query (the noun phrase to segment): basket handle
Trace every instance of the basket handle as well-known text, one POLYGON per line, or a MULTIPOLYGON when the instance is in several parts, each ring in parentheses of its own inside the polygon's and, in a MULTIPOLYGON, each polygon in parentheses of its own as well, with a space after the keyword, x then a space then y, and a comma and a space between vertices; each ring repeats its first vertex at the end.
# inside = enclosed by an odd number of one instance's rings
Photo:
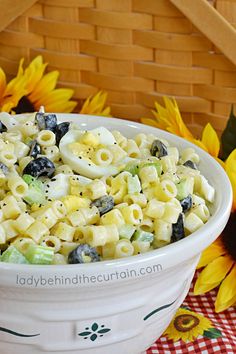
POLYGON ((35 3, 38 1, 36 0, 26 0, 22 1, 16 0, 1 0, 0 22, 0 31, 4 30, 10 23, 23 13, 35 3))
POLYGON ((236 65, 236 31, 230 23, 221 15, 217 11, 213 6, 211 6, 207 0, 170 0, 170 2, 178 8, 207 38, 211 40, 216 47, 220 49, 223 53, 232 63, 236 65))

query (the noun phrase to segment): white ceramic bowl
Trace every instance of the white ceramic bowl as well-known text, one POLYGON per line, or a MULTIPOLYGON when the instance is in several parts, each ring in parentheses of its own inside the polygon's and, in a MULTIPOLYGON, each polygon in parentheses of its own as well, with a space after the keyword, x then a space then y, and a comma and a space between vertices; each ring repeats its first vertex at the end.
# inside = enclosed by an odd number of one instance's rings
MULTIPOLYGON (((34 266, 0 263, 0 354, 32 354, 53 353, 68 354, 72 353, 89 354, 137 354, 143 352, 162 334, 186 296, 201 252, 216 239, 223 229, 229 216, 232 200, 231 186, 226 174, 219 164, 205 152, 195 146, 194 147, 201 158, 200 169, 216 190, 216 199, 210 220, 201 229, 185 239, 157 250, 124 259, 82 265, 52 266, 34 266)), ((180 149, 194 146, 178 137, 151 127, 123 120, 81 115, 58 115, 60 120, 75 120, 81 123, 82 127, 87 129, 104 126, 111 130, 118 129, 130 138, 139 132, 152 133, 167 140, 180 149)))

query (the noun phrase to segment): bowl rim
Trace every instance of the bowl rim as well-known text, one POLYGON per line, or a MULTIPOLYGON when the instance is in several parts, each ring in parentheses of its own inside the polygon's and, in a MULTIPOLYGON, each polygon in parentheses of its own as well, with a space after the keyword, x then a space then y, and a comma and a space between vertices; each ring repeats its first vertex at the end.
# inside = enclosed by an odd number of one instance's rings
MULTIPOLYGON (((221 233, 227 221, 230 214, 232 203, 232 188, 227 174, 217 161, 201 148, 186 140, 173 134, 159 129, 155 127, 136 122, 123 119, 72 113, 56 113, 59 119, 63 116, 63 121, 71 121, 71 118, 82 118, 81 126, 85 125, 94 124, 98 118, 100 123, 95 126, 101 126, 105 124, 105 128, 110 125, 114 128, 125 124, 133 129, 137 129, 137 132, 141 130, 150 130, 150 133, 155 133, 171 141, 174 140, 177 146, 186 145, 195 149, 202 159, 206 161, 209 166, 214 169, 218 179, 220 179, 224 188, 217 190, 220 202, 213 216, 198 230, 189 236, 177 242, 158 249, 152 250, 146 253, 119 259, 111 260, 105 260, 101 262, 96 262, 87 264, 57 265, 34 265, 16 264, 0 262, 0 270, 12 273, 19 272, 26 274, 39 273, 62 274, 66 274, 70 272, 82 271, 84 273, 96 273, 100 271, 117 268, 121 268, 140 265, 147 263, 163 262, 165 269, 173 266, 180 262, 178 260, 181 253, 181 248, 188 249, 188 252, 182 252, 182 261, 189 259, 199 253, 217 238, 213 235, 206 240, 207 235, 215 234, 216 229, 221 233), (198 243, 199 248, 195 248, 198 243), (168 258, 168 262, 163 261, 168 258)), ((25 117, 25 114, 20 115, 25 117)))

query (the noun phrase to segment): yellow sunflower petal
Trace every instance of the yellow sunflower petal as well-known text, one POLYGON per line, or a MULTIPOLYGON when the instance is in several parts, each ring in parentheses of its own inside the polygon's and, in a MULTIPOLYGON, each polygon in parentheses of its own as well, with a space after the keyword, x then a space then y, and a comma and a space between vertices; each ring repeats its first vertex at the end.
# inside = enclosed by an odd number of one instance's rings
POLYGON ((205 127, 202 134, 202 139, 201 139, 203 143, 207 148, 208 151, 212 156, 217 157, 218 157, 219 152, 220 148, 220 142, 216 132, 210 123, 208 123, 205 127))
POLYGON ((48 93, 54 90, 56 86, 59 75, 59 72, 57 71, 52 71, 43 76, 39 83, 38 83, 36 88, 34 88, 33 92, 29 95, 30 101, 34 102, 36 101, 41 97, 46 97, 48 93))
POLYGON ((231 271, 223 281, 219 289, 216 300, 215 304, 215 308, 216 312, 220 312, 223 311, 231 306, 235 303, 236 299, 236 264, 235 264, 231 271))
POLYGON ((24 73, 23 67, 24 59, 25 58, 21 58, 19 64, 18 68, 17 77, 19 77, 23 75, 24 73))
POLYGON ((208 248, 204 250, 202 254, 199 262, 197 268, 200 268, 205 266, 211 262, 215 259, 222 255, 226 253, 225 249, 224 249, 222 244, 221 241, 216 240, 215 242, 211 244, 208 248))
MULTIPOLYGON (((157 122, 157 125, 156 124, 152 124, 153 125, 157 126, 160 128, 168 131, 172 133, 188 139, 188 140, 193 139, 193 136, 185 124, 181 116, 176 100, 167 97, 163 97, 164 101, 165 107, 164 107, 157 102, 155 102, 155 110, 151 110, 157 122)), ((152 122, 153 121, 149 121, 150 126, 152 122)))
POLYGON ((6 76, 3 70, 2 69, 1 67, 0 70, 0 102, 1 100, 1 99, 4 94, 4 93, 6 86, 6 76))
POLYGON ((157 128, 160 128, 157 122, 152 118, 141 118, 141 123, 148 125, 153 126, 157 128))
POLYGON ((77 105, 77 102, 73 101, 69 101, 67 102, 56 102, 50 105, 50 104, 45 106, 46 111, 51 112, 65 113, 69 113, 72 112, 77 105))
POLYGON ((203 142, 197 139, 188 139, 188 140, 204 150, 205 151, 209 152, 208 151, 207 148, 203 143, 203 142))
POLYGON ((234 149, 228 157, 225 163, 225 169, 231 182, 232 187, 233 191, 233 210, 236 210, 236 149, 234 149))
POLYGON ((98 115, 109 116, 110 114, 110 107, 105 107, 105 105, 107 97, 107 93, 100 91, 96 94, 96 95, 88 97, 88 98, 83 105, 80 111, 80 114, 85 114, 98 115))
POLYGON ((26 85, 28 93, 28 94, 32 92, 37 86, 39 82, 42 78, 47 65, 47 63, 43 63, 43 59, 42 56, 38 56, 34 58, 29 65, 25 70, 24 74, 27 80, 27 84, 26 85))
POLYGON ((4 92, 4 96, 2 98, 1 107, 1 111, 10 112, 11 112, 12 108, 16 107, 20 99, 26 94, 25 83, 25 78, 21 75, 19 74, 14 78, 7 84, 4 92))
POLYGON ((220 283, 225 277, 229 271, 233 264, 233 262, 232 258, 226 255, 225 256, 221 256, 215 259, 205 267, 198 277, 196 283, 195 282, 194 293, 195 295, 199 295, 211 290, 220 284, 220 283))
POLYGON ((77 104, 78 103, 74 101, 70 101, 70 99, 73 95, 74 91, 71 89, 67 89, 59 88, 61 89, 56 89, 52 91, 45 97, 40 97, 40 98, 37 102, 33 102, 36 109, 37 110, 43 105, 46 111, 49 112, 56 112, 69 113, 73 111, 77 104))
POLYGON ((73 96, 74 92, 75 91, 71 89, 57 88, 59 89, 55 89, 45 95, 42 95, 39 100, 35 101, 38 103, 40 103, 44 105, 55 104, 55 101, 57 105, 60 101, 67 101, 73 96))

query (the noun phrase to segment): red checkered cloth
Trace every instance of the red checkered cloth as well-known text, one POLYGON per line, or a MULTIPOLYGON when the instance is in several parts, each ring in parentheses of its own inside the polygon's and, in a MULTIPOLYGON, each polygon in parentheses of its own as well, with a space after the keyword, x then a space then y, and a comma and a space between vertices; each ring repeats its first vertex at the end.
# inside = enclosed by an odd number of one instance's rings
POLYGON ((236 310, 232 307, 225 311, 218 314, 214 312, 214 304, 216 296, 216 291, 214 290, 202 296, 194 296, 193 291, 193 283, 190 290, 190 291, 183 304, 191 310, 203 315, 208 318, 209 318, 215 328, 221 331, 223 337, 212 339, 200 336, 193 342, 186 343, 181 340, 177 342, 170 340, 163 336, 157 340, 157 342, 150 347, 146 352, 146 354, 194 354, 198 353, 205 354, 236 354, 236 310))

